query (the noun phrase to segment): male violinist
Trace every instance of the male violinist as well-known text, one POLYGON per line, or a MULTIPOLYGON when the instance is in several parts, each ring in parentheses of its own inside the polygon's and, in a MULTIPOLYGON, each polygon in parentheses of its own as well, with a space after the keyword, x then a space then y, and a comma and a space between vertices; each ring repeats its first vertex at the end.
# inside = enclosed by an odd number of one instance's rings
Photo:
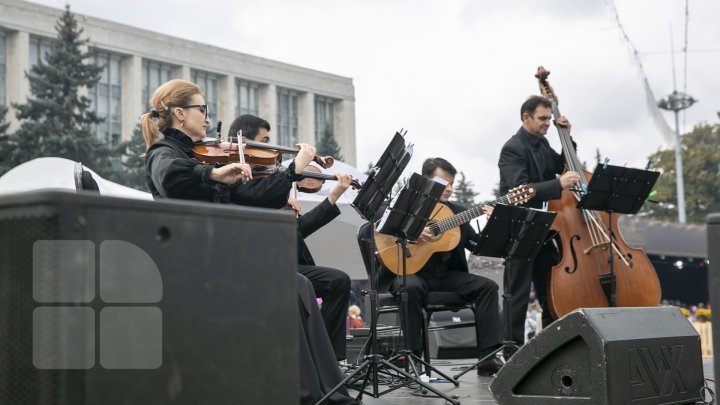
MULTIPOLYGON (((552 119, 551 104, 547 99, 539 96, 531 96, 521 106, 521 115, 522 127, 503 146, 498 163, 500 174, 499 191, 501 195, 507 193, 509 189, 524 184, 532 183, 537 193, 525 206, 540 209, 545 208, 548 200, 559 199, 563 190, 579 182, 580 176, 577 172, 569 171, 558 177, 563 172, 565 165, 564 157, 553 150, 545 137, 552 119)), ((531 262, 510 259, 505 263, 504 282, 511 295, 510 300, 511 314, 504 310, 504 315, 510 317, 512 337, 506 329, 504 337, 521 345, 524 341, 524 327, 528 306, 531 282, 535 285, 536 296, 543 310, 542 317, 543 326, 547 326, 553 320, 547 304, 547 288, 550 270, 559 260, 556 244, 551 240, 542 247, 537 257, 531 262)), ((556 119, 557 125, 567 128, 569 134, 572 125, 564 116, 556 119)))
MULTIPOLYGON (((327 198, 307 213, 298 217, 298 272, 310 280, 318 297, 322 298, 321 313, 337 359, 346 359, 346 317, 350 291, 350 278, 346 273, 333 268, 317 266, 306 244, 304 239, 334 219, 341 213, 336 204, 337 200, 349 187, 352 179, 349 175, 336 173, 337 182, 329 193, 327 198)), ((244 137, 252 141, 270 143, 270 124, 262 118, 247 114, 235 119, 229 128, 229 135, 234 136, 241 130, 244 137)), ((294 200, 293 210, 299 213, 299 204, 294 200)), ((311 153, 315 154, 315 148, 311 148, 311 153)))
MULTIPOLYGON (((428 291, 450 291, 458 293, 465 301, 475 305, 475 316, 478 359, 483 357, 500 347, 500 340, 498 296, 498 285, 490 279, 469 273, 465 252, 466 248, 471 249, 472 242, 477 240, 478 235, 468 223, 460 225, 461 241, 453 250, 446 252, 437 252, 432 255, 422 269, 415 274, 406 276, 406 289, 408 296, 408 315, 407 324, 410 349, 417 354, 422 350, 422 336, 423 308, 428 291)), ((445 180, 447 184, 439 201, 448 206, 454 214, 466 211, 464 207, 449 201, 453 191, 453 184, 457 171, 451 163, 442 158, 430 158, 425 161, 422 168, 422 175, 431 179, 438 177, 445 180)), ((477 370, 478 375, 488 375, 496 373, 502 366, 502 362, 494 357, 478 365, 477 370)), ((426 226, 416 243, 426 242, 434 238, 426 226)), ((390 283, 390 290, 396 293, 400 288, 398 277, 394 277, 390 283)), ((382 282, 393 276, 385 269, 380 276, 382 282)), ((487 214, 492 213, 492 208, 485 206, 482 210, 487 214)))

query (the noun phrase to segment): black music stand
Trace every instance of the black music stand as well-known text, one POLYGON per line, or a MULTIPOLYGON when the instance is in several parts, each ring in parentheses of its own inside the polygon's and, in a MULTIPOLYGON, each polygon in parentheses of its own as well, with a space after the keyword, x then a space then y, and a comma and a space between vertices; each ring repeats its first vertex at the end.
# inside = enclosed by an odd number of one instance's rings
MULTIPOLYGON (((557 213, 501 204, 496 204, 492 214, 479 236, 477 245, 472 253, 479 256, 498 257, 508 260, 510 258, 530 261, 535 258, 546 241, 551 226, 557 213)), ((511 340, 505 340, 502 345, 491 353, 480 359, 476 363, 454 376, 453 379, 458 379, 463 375, 472 370, 482 363, 496 356, 500 351, 514 353, 518 348, 517 343, 511 340)), ((507 336, 512 336, 510 317, 510 300, 511 294, 506 284, 503 293, 503 311, 506 315, 505 320, 508 331, 507 336)))
MULTIPOLYGON (((371 222, 377 221, 379 207, 386 201, 395 183, 406 167, 412 155, 412 145, 406 145, 403 136, 407 133, 402 130, 397 132, 369 175, 352 204, 361 217, 371 222)), ((375 260, 370 260, 371 270, 369 274, 369 281, 370 289, 367 293, 370 299, 370 330, 368 338, 370 345, 370 352, 363 357, 362 363, 349 374, 338 384, 315 404, 319 405, 323 403, 342 386, 346 386, 359 392, 357 399, 361 398, 364 393, 375 398, 404 386, 400 385, 381 392, 379 390, 379 373, 388 373, 384 370, 392 370, 398 373, 407 373, 387 360, 380 354, 377 339, 377 305, 378 299, 375 260), (364 391, 369 384, 372 384, 372 392, 364 391), (362 383, 360 387, 353 386, 361 379, 362 383)))
POLYGON ((373 222, 377 220, 377 211, 387 198, 396 182, 406 167, 412 157, 413 149, 413 144, 405 145, 404 135, 408 132, 401 130, 395 133, 390 143, 383 153, 375 166, 370 172, 359 193, 351 204, 363 219, 373 222))
POLYGON ((606 296, 610 307, 616 306, 616 276, 614 272, 614 260, 613 251, 615 247, 615 238, 612 226, 612 217, 613 213, 622 214, 636 214, 642 206, 652 190, 659 176, 659 172, 602 164, 598 164, 584 194, 578 203, 577 208, 588 210, 603 211, 608 214, 608 230, 609 234, 608 259, 610 272, 599 276, 601 285, 606 296))
POLYGON ((418 362, 428 369, 432 370, 458 387, 458 382, 415 355, 409 347, 408 306, 406 259, 409 255, 407 242, 416 240, 421 234, 426 225, 444 190, 446 185, 426 178, 414 172, 405 186, 393 200, 385 212, 377 227, 378 232, 397 237, 396 244, 401 247, 402 261, 402 273, 399 292, 402 318, 402 331, 404 339, 404 349, 387 361, 391 362, 401 357, 405 359, 405 369, 402 374, 407 380, 400 386, 405 386, 415 383, 453 404, 459 404, 459 401, 450 397, 421 380, 420 374, 414 362, 418 362))

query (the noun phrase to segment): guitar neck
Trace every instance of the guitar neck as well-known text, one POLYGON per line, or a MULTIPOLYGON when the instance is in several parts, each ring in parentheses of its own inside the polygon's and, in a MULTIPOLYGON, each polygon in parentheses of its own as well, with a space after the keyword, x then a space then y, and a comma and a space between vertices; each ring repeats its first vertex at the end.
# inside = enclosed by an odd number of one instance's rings
MULTIPOLYGON (((484 214, 482 208, 484 204, 472 208, 432 224, 428 226, 431 232, 436 236, 441 234, 446 231, 466 223, 484 214)), ((508 194, 493 201, 493 203, 497 203, 506 204, 510 203, 508 196, 508 194)))

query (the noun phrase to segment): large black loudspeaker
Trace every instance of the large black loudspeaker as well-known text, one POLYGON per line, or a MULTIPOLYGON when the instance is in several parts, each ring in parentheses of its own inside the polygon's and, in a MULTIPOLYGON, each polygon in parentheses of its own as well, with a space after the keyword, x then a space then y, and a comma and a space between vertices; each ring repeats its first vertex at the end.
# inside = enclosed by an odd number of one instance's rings
POLYGON ((528 342, 505 364, 489 387, 498 404, 542 405, 547 404, 594 404, 613 405, 686 404, 700 400, 700 390, 704 383, 699 335, 677 307, 656 307, 652 308, 609 308, 579 309, 554 322, 528 342))
POLYGON ((297 404, 299 383, 298 368, 295 219, 275 211, 186 202, 129 200, 95 195, 48 191, 0 197, 0 404, 16 405, 153 404, 297 404))
MULTIPOLYGON (((464 359, 477 357, 476 331, 474 326, 460 328, 433 330, 429 332, 428 340, 431 358, 444 359, 464 359)), ((434 312, 431 317, 429 327, 447 326, 460 323, 475 322, 474 312, 470 309, 466 308, 454 312, 450 311, 434 312)))
MULTIPOLYGON (((708 216, 707 223, 707 248, 709 263, 709 292, 710 302, 715 308, 720 308, 720 213, 716 213, 708 216)), ((715 320, 712 324, 713 344, 713 348, 720 348, 720 321, 716 315, 715 320)), ((720 376, 720 355, 714 357, 714 376, 720 376)))

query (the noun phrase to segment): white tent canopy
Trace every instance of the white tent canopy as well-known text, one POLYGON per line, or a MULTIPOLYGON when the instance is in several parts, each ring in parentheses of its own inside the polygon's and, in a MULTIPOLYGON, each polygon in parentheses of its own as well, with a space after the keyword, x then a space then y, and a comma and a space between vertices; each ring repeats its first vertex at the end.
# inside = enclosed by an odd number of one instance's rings
MULTIPOLYGON (((74 173, 76 162, 67 159, 55 157, 43 157, 26 162, 13 168, 0 178, 0 194, 7 194, 52 188, 59 189, 76 190, 74 173)), ((93 179, 98 183, 100 195, 151 200, 152 194, 118 184, 104 179, 88 168, 84 169, 92 173, 93 179)))

